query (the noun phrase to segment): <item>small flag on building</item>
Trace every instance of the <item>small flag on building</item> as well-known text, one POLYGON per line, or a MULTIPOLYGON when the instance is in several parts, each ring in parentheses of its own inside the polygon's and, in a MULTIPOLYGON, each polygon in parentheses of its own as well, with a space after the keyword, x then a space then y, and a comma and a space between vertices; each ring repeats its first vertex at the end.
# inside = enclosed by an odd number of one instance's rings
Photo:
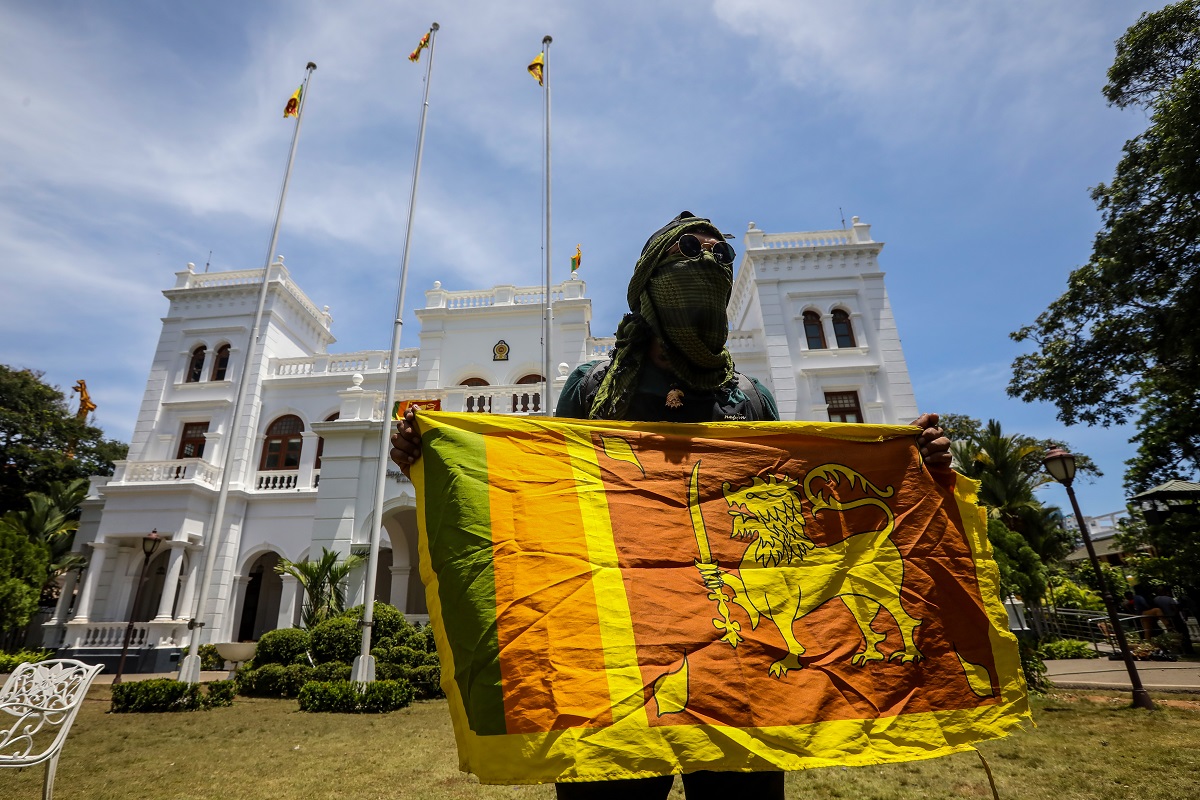
POLYGON ((408 60, 415 63, 419 61, 421 50, 428 48, 430 41, 430 34, 428 31, 422 38, 415 49, 408 55, 408 60))
POLYGON ((577 249, 575 255, 571 257, 571 269, 572 273, 576 272, 580 266, 581 262, 581 245, 577 244, 577 249))
POLYGON ((539 53, 535 58, 528 66, 528 72, 538 81, 539 85, 543 85, 544 53, 539 53))
POLYGON ((303 83, 287 101, 283 115, 285 118, 290 117, 298 117, 303 86, 303 83))

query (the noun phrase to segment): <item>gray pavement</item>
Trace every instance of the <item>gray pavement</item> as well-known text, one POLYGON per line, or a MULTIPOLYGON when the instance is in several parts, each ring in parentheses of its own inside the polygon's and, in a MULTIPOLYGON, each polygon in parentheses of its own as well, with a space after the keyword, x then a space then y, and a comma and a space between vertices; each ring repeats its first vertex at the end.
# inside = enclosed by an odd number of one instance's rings
MULTIPOLYGON (((1131 690, 1131 683, 1124 661, 1112 661, 1104 657, 1096 659, 1058 659, 1045 661, 1048 676, 1056 687, 1072 689, 1088 689, 1131 690)), ((1150 691, 1181 692, 1200 692, 1200 661, 1179 661, 1175 662, 1137 661, 1135 665, 1144 688, 1150 691)))

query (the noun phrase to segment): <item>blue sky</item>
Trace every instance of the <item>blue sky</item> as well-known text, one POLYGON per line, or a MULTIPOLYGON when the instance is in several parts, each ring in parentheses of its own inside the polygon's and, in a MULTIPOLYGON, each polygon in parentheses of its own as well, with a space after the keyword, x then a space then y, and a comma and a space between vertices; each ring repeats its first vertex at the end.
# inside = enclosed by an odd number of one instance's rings
MULTIPOLYGON (((1050 406, 1013 401, 1004 392, 1020 347, 1007 338, 1062 292, 1069 270, 1086 260, 1099 220, 1087 188, 1110 178, 1124 141, 1146 126, 1144 113, 1107 107, 1100 92, 1116 38, 1153 4, 1083 0, 976 4, 719 0, 680 2, 224 2, 41 2, 0 6, 0 363, 39 369, 64 389, 84 377, 99 407, 95 420, 111 437, 129 439, 174 273, 190 261, 217 271, 262 267, 292 130, 280 113, 311 59, 316 64, 277 252, 315 303, 332 307, 337 352, 388 348, 424 71, 405 57, 434 19, 441 24, 410 264, 408 308, 438 279, 449 289, 541 283, 541 92, 524 67, 552 34, 554 279, 566 278, 575 243, 581 243, 596 336, 616 329, 631 267, 647 235, 683 208, 711 218, 739 240, 750 220, 769 233, 834 228, 855 214, 872 224, 920 408, 1001 420, 1006 430, 1064 439, 1098 461, 1106 477, 1077 487, 1085 514, 1121 509, 1123 462, 1132 455, 1128 429, 1063 428, 1050 406)), ((409 311, 404 346, 415 344, 416 321, 409 311)), ((1046 500, 1066 504, 1061 489, 1047 487, 1046 500)))

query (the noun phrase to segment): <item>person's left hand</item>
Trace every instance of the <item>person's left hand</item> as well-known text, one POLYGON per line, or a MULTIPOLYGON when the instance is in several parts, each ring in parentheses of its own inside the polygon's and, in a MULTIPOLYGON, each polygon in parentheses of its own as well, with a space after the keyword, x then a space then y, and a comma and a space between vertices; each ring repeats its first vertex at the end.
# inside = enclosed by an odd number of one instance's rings
POLYGON ((939 415, 926 413, 910 424, 923 428, 918 438, 918 447, 923 460, 931 470, 949 470, 952 462, 952 456, 950 452, 950 440, 942 428, 938 427, 939 415))

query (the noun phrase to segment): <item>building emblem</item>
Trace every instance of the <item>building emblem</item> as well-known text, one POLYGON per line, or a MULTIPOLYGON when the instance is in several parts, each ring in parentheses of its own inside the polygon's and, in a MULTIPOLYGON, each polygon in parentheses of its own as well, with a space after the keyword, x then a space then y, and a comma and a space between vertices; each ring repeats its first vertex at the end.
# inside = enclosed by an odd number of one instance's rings
POLYGON ((508 361, 510 347, 504 340, 500 340, 493 346, 493 361, 508 361))

